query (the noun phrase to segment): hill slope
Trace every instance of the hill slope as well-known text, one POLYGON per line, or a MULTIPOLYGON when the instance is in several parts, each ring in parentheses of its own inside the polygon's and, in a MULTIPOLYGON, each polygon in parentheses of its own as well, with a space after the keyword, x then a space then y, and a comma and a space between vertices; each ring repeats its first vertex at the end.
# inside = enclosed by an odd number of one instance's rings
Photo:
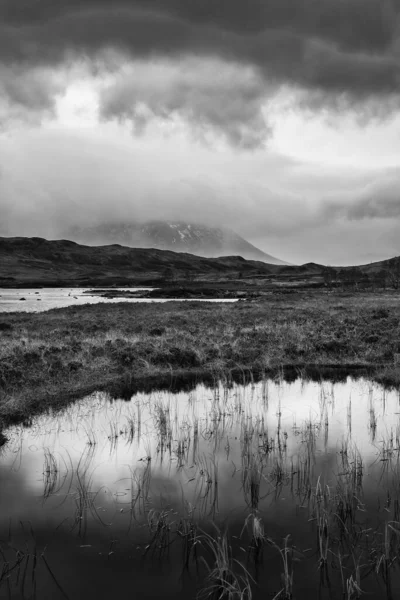
POLYGON ((207 258, 164 250, 129 248, 117 245, 95 247, 85 246, 66 240, 48 241, 41 238, 0 238, 0 285, 4 285, 36 283, 61 285, 74 283, 82 285, 135 284, 144 281, 171 278, 176 272, 181 278, 202 277, 214 279, 235 274, 248 275, 273 272, 278 267, 260 262, 251 262, 237 256, 217 258, 207 258))
POLYGON ((142 223, 132 223, 126 224, 118 223, 101 225, 89 228, 75 228, 67 231, 65 235, 79 243, 91 245, 105 245, 118 243, 125 246, 141 248, 154 248, 194 254, 206 257, 214 257, 234 255, 238 255, 248 260, 257 260, 272 264, 288 264, 279 259, 265 253, 250 243, 233 231, 226 228, 208 227, 194 223, 163 221, 159 220, 142 223))
POLYGON ((298 266, 266 264, 260 261, 246 260, 240 256, 228 256, 216 258, 208 258, 166 250, 131 248, 115 245, 94 247, 81 245, 67 240, 48 241, 42 238, 0 238, 0 287, 27 287, 31 285, 58 286, 75 285, 84 286, 105 285, 155 285, 170 281, 188 282, 194 280, 201 282, 218 282, 241 279, 254 281, 260 279, 272 286, 319 286, 329 279, 338 285, 362 282, 363 274, 372 280, 377 276, 386 278, 387 284, 400 289, 400 257, 357 267, 342 267, 337 270, 313 263, 298 266), (327 272, 337 272, 337 277, 326 277, 327 272))

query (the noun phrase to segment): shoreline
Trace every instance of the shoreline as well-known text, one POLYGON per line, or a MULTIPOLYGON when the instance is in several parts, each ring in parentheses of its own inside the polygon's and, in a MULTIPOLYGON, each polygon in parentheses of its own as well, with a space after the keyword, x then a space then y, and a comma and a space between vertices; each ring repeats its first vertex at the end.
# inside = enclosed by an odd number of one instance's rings
POLYGON ((63 406, 72 400, 102 389, 125 398, 137 391, 159 386, 169 389, 192 382, 227 380, 254 380, 261 377, 323 377, 365 376, 388 387, 400 388, 400 303, 398 294, 374 294, 340 295, 315 292, 259 299, 248 302, 229 304, 190 303, 140 304, 119 303, 87 305, 55 309, 40 313, 0 313, 0 429, 13 422, 22 422, 40 411, 63 406))
POLYGON ((136 393, 149 393, 153 391, 169 391, 173 393, 193 391, 197 385, 205 385, 211 388, 219 382, 224 382, 229 386, 233 384, 245 384, 258 383, 264 380, 280 380, 290 384, 299 379, 306 381, 325 381, 335 383, 344 382, 349 377, 355 380, 362 378, 370 379, 390 389, 394 387, 389 378, 386 382, 375 377, 370 365, 303 365, 284 365, 267 371, 257 372, 245 368, 223 372, 212 372, 205 370, 176 370, 173 374, 166 372, 150 375, 142 372, 136 377, 128 375, 81 386, 71 390, 58 388, 34 398, 29 398, 13 396, 3 398, 0 404, 0 430, 11 425, 21 423, 32 417, 50 409, 57 411, 62 409, 70 403, 96 392, 108 392, 112 398, 118 398, 128 400, 136 393))

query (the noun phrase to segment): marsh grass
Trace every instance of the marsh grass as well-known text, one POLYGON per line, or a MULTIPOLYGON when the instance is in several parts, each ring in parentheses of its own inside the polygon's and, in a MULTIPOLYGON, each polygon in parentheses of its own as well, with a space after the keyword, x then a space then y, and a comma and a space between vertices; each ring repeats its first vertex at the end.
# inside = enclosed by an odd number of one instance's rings
POLYGON ((69 600, 68 596, 52 568, 46 556, 47 547, 39 548, 36 536, 31 524, 25 524, 21 522, 19 525, 19 531, 14 533, 23 535, 24 541, 19 544, 14 544, 11 540, 14 536, 10 528, 7 542, 0 543, 0 595, 4 589, 7 597, 30 598, 34 599, 38 598, 37 594, 38 584, 40 581, 40 572, 44 569, 49 575, 53 586, 64 599, 69 600))
POLYGON ((16 313, 2 315, 4 329, 0 338, 0 415, 3 420, 21 419, 50 405, 57 406, 76 396, 100 389, 113 389, 127 398, 148 381, 156 382, 158 377, 166 387, 179 374, 190 373, 199 377, 232 379, 232 374, 249 379, 265 374, 277 377, 322 372, 324 368, 367 369, 379 380, 392 385, 400 385, 400 368, 396 358, 399 352, 399 326, 400 308, 397 295, 360 294, 343 296, 323 293, 307 294, 297 293, 293 295, 271 295, 260 301, 233 305, 182 304, 170 303, 159 305, 108 304, 72 307, 35 314, 16 313), (151 332, 160 329, 164 332, 161 336, 154 336, 151 332))
POLYGON ((214 457, 203 454, 198 456, 197 462, 198 466, 198 470, 197 472, 199 476, 196 480, 196 491, 200 513, 209 517, 214 518, 218 511, 219 492, 218 481, 218 463, 214 457))
POLYGON ((243 458, 242 475, 242 485, 246 504, 252 509, 258 509, 260 498, 261 486, 263 479, 263 463, 256 454, 248 454, 243 458))
MULTIPOLYGON (((371 583, 377 583, 394 597, 399 575, 400 537, 400 430, 397 423, 384 418, 386 412, 396 410, 398 405, 370 390, 364 409, 365 425, 371 423, 371 411, 378 415, 374 437, 367 431, 367 440, 373 441, 374 459, 365 459, 356 443, 357 426, 354 397, 350 404, 347 393, 342 396, 341 412, 343 437, 338 441, 329 437, 335 406, 341 398, 324 385, 312 409, 303 411, 303 417, 289 415, 284 403, 285 382, 259 385, 219 385, 213 390, 203 388, 204 397, 194 394, 176 399, 171 395, 154 394, 137 397, 129 403, 93 396, 91 402, 76 404, 65 412, 65 421, 57 414, 30 420, 31 434, 38 445, 45 428, 55 441, 67 424, 82 443, 80 460, 64 460, 51 446, 43 448, 43 501, 59 494, 65 510, 73 506, 72 528, 89 547, 92 530, 108 529, 112 545, 119 538, 112 532, 118 519, 123 526, 122 538, 146 560, 172 561, 186 582, 195 576, 202 588, 198 595, 204 598, 250 599, 257 584, 263 583, 262 593, 282 600, 303 597, 296 592, 304 583, 304 574, 297 564, 304 561, 312 588, 350 600, 367 593, 371 583), (124 451, 123 477, 116 480, 106 498, 96 476, 99 460, 114 461, 124 451), (377 491, 367 493, 373 475, 377 491), (290 520, 292 530, 287 527, 286 515, 297 517, 290 520), (103 415, 98 427, 95 417, 101 410, 103 415), (246 567, 237 559, 245 555, 246 567), (271 564, 279 565, 279 569, 268 570, 271 564), (210 532, 210 522, 217 524, 210 532)), ((21 547, 17 558, 3 560, 1 583, 18 571, 22 578, 27 554, 21 547)), ((15 453, 15 470, 23 447, 24 428, 20 427, 9 452, 15 453)))
POLYGON ((331 524, 332 515, 330 511, 332 494, 329 486, 321 483, 320 477, 319 476, 314 493, 314 516, 317 526, 317 542, 318 564, 318 568, 325 574, 327 571, 331 539, 330 539, 332 523, 331 524))
POLYGON ((265 540, 264 524, 262 518, 258 515, 256 511, 252 511, 246 518, 241 533, 241 538, 245 530, 250 531, 251 540, 248 549, 249 554, 253 559, 255 564, 257 565, 263 561, 263 552, 265 540))
POLYGON ((361 498, 364 470, 362 457, 356 447, 349 449, 347 442, 343 442, 340 454, 341 458, 339 466, 340 471, 337 476, 336 492, 335 496, 336 508, 335 512, 342 536, 354 530, 358 513, 366 510, 361 498))
POLYGON ((177 535, 182 539, 182 556, 183 570, 189 570, 190 564, 192 560, 198 565, 198 547, 201 542, 199 529, 195 515, 195 509, 189 502, 184 502, 183 516, 179 521, 176 529, 177 535))
POLYGON ((26 593, 31 593, 35 598, 37 581, 36 576, 36 571, 38 559, 36 544, 31 550, 27 543, 23 549, 15 548, 10 548, 7 553, 0 547, 0 554, 2 561, 0 576, 0 591, 3 586, 6 588, 8 597, 10 597, 18 591, 24 598, 26 593))
POLYGON ((265 434, 264 423, 258 420, 254 420, 251 415, 244 415, 241 421, 241 459, 242 487, 246 504, 252 509, 256 510, 259 504, 263 477, 264 464, 262 452, 260 452, 259 439, 263 439, 265 434))
POLYGON ((156 429, 158 433, 159 444, 157 450, 159 453, 160 451, 162 456, 167 449, 171 454, 171 449, 173 436, 173 432, 170 417, 170 407, 166 405, 165 406, 160 402, 156 402, 153 407, 154 414, 154 418, 156 429))
POLYGON ((171 510, 164 510, 158 511, 154 509, 150 509, 147 514, 147 523, 152 536, 149 542, 145 547, 143 555, 145 556, 148 552, 157 553, 159 557, 168 552, 171 543, 171 531, 172 525, 170 521, 171 510))
POLYGON ((207 570, 206 584, 198 594, 198 598, 208 598, 214 600, 251 600, 252 596, 251 581, 251 576, 244 566, 232 556, 232 548, 229 542, 226 531, 222 532, 216 527, 216 531, 214 536, 206 533, 202 533, 201 543, 209 555, 211 555, 211 559, 202 558, 207 570))
POLYGON ((59 469, 57 461, 53 453, 48 449, 50 448, 45 448, 44 453, 44 459, 43 474, 44 486, 43 497, 44 501, 54 494, 55 494, 62 488, 63 482, 59 482, 59 469))
POLYGON ((274 596, 274 600, 292 600, 293 596, 294 561, 294 550, 290 544, 290 533, 283 539, 283 546, 281 547, 273 540, 269 538, 267 540, 270 545, 277 550, 280 555, 282 562, 282 568, 281 579, 282 587, 280 591, 274 596))
POLYGON ((105 526, 108 525, 103 521, 95 504, 96 499, 103 488, 94 489, 94 469, 90 470, 94 456, 93 447, 89 447, 82 455, 79 460, 74 473, 75 487, 74 499, 76 508, 75 512, 74 525, 77 528, 79 537, 85 538, 87 533, 88 523, 91 518, 105 526))
POLYGON ((126 419, 127 423, 126 423, 124 431, 126 440, 127 445, 132 445, 134 441, 135 437, 136 427, 136 417, 134 413, 132 413, 128 415, 127 414, 126 419))
POLYGON ((131 477, 130 476, 131 490, 131 496, 130 509, 132 518, 134 518, 138 515, 145 515, 149 506, 149 501, 151 481, 151 457, 147 456, 143 461, 145 463, 143 468, 134 470, 129 466, 131 477))

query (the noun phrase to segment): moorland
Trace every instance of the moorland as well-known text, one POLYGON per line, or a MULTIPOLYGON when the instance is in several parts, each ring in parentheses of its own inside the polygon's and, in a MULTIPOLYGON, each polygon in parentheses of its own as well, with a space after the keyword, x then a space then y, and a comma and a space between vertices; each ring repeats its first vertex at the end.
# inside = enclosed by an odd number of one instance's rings
POLYGON ((102 290, 101 286, 156 284, 158 289, 142 294, 166 299, 185 298, 188 302, 168 302, 164 304, 105 304, 63 308, 37 314, 13 313, 0 315, 0 418, 4 421, 24 419, 36 411, 65 402, 92 390, 113 389, 119 394, 130 394, 142 386, 167 385, 182 378, 256 377, 265 375, 313 373, 320 378, 323 371, 362 372, 388 385, 400 384, 400 263, 398 258, 359 267, 331 268, 313 263, 300 266, 271 265, 234 256, 213 259, 161 250, 125 248, 121 246, 87 247, 66 240, 49 241, 38 238, 0 238, 0 282, 3 287, 83 285, 97 286, 98 293, 124 297, 129 291, 102 290), (200 304, 192 298, 237 298, 236 304, 200 304))
POLYGON ((203 287, 210 288, 232 291, 258 292, 287 288, 369 289, 400 288, 400 257, 355 267, 328 267, 315 263, 300 265, 279 265, 245 259, 240 256, 227 256, 216 258, 206 258, 190 254, 164 250, 124 247, 117 244, 97 247, 85 246, 66 240, 49 241, 42 238, 0 238, 0 288, 63 287, 156 286, 194 286, 197 294, 203 287))
POLYGON ((272 294, 231 304, 187 302, 168 302, 164 304, 98 304, 52 310, 38 314, 20 313, 2 314, 0 318, 0 415, 4 423, 14 420, 23 420, 47 407, 61 405, 69 400, 94 390, 105 389, 129 396, 135 391, 157 384, 171 387, 174 381, 188 377, 198 381, 205 377, 212 378, 275 376, 283 372, 292 376, 311 373, 320 378, 325 373, 367 373, 377 381, 396 386, 400 384, 400 307, 398 291, 360 292, 326 291, 319 290, 293 291, 289 293, 272 294))
POLYGON ((88 304, 39 312, 0 313, 0 432, 5 482, 4 487, 0 583, 9 595, 31 588, 38 599, 44 589, 63 597, 109 597, 109 589, 125 590, 134 575, 138 597, 157 597, 162 584, 164 597, 246 599, 265 597, 287 599, 310 597, 310 589, 322 597, 357 599, 366 591, 373 598, 393 598, 398 586, 400 522, 398 398, 392 393, 388 410, 386 393, 369 380, 400 389, 400 307, 398 259, 363 266, 334 269, 312 263, 303 266, 269 265, 234 257, 210 259, 171 252, 129 249, 118 246, 88 248, 66 241, 16 238, 0 241, 0 274, 2 287, 94 286, 90 292, 122 300, 115 303, 88 304), (306 394, 301 393, 308 380, 347 382, 329 392, 322 382, 312 405, 312 384, 306 394), (124 303, 134 293, 171 300, 164 303, 124 303), (290 404, 282 381, 301 379, 294 404, 290 404), (181 415, 172 392, 196 388, 196 393, 185 395, 181 415), (156 286, 157 290, 134 292, 118 288, 144 285, 156 286), (361 377, 356 393, 347 383, 348 376, 361 377), (160 579, 145 573, 154 558, 160 579), (198 302, 194 299, 237 299, 234 303, 198 302), (211 389, 199 404, 198 390, 211 389), (364 442, 364 455, 356 444, 364 442))

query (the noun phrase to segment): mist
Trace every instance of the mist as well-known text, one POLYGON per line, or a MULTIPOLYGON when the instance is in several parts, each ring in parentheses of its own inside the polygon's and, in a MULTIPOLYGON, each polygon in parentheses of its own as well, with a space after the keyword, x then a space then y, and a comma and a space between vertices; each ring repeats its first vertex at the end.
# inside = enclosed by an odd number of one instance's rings
POLYGON ((394 0, 327 0, 316 4, 313 0, 278 0, 241 2, 234 0, 222 8, 210 1, 189 3, 182 0, 121 0, 113 6, 103 0, 39 1, 32 6, 18 0, 5 0, 0 7, 0 233, 7 236, 24 235, 52 238, 68 236, 70 230, 110 223, 179 220, 232 229, 265 251, 290 262, 355 262, 399 254, 399 243, 393 233, 400 224, 398 158, 400 154, 399 37, 400 5, 394 0))

